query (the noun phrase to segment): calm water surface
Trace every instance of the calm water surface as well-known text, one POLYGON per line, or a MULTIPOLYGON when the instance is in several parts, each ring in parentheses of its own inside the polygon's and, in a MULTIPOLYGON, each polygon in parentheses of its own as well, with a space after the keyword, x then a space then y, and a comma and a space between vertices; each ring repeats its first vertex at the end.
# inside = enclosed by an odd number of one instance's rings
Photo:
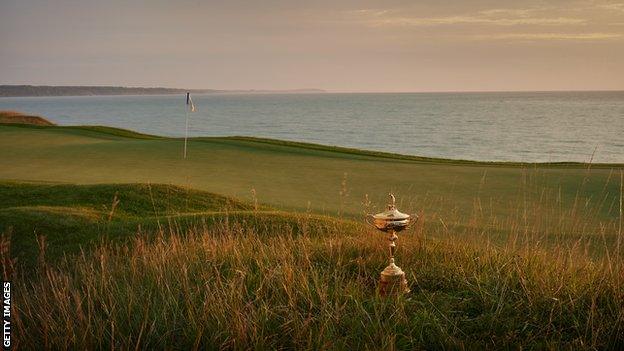
MULTIPOLYGON (((197 95, 193 97, 198 112, 190 114, 190 136, 226 136, 239 135, 265 137, 425 156, 459 159, 515 161, 588 161, 593 157, 594 162, 624 162, 624 92, 536 92, 532 93, 433 93, 373 94, 251 94, 245 95, 223 94, 197 95)), ((44 116, 62 125, 106 125, 166 136, 184 136, 185 96, 152 96, 37 97, 29 98, 0 98, 0 110, 11 109, 44 116)))

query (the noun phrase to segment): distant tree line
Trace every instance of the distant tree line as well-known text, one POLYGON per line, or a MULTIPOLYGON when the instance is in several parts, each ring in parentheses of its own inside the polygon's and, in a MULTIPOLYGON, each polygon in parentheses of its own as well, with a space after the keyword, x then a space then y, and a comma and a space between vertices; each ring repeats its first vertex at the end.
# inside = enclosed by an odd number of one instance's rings
POLYGON ((78 96, 101 95, 144 95, 167 94, 180 94, 189 91, 193 93, 215 93, 222 91, 209 89, 203 90, 191 90, 157 87, 153 88, 131 87, 99 86, 44 86, 22 85, 0 85, 0 97, 7 97, 30 96, 78 96))
POLYGON ((188 92, 197 94, 212 93, 266 93, 271 92, 294 93, 319 93, 325 91, 318 89, 302 89, 274 91, 266 90, 226 90, 204 89, 186 89, 155 87, 151 88, 137 87, 101 86, 44 86, 22 85, 0 85, 0 97, 18 97, 41 96, 80 96, 103 95, 147 95, 170 94, 180 94, 188 92))

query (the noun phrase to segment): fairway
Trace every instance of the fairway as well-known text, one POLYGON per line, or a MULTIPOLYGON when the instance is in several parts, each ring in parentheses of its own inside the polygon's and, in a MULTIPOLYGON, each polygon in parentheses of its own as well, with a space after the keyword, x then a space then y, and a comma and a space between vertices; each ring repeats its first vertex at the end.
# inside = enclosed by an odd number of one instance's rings
POLYGON ((485 213, 491 218, 506 218, 520 209, 549 204, 561 210, 592 208, 599 219, 612 220, 616 218, 622 165, 574 165, 494 164, 413 158, 302 144, 244 138, 198 138, 189 140, 189 159, 182 159, 183 140, 147 136, 126 131, 99 127, 56 127, 0 126, 0 180, 63 182, 83 184, 100 183, 163 183, 194 188, 246 200, 255 200, 277 208, 333 215, 361 216, 364 212, 367 193, 373 206, 377 208, 384 203, 388 192, 396 193, 401 207, 408 211, 434 214, 451 222, 467 220, 475 216, 475 210, 485 213))

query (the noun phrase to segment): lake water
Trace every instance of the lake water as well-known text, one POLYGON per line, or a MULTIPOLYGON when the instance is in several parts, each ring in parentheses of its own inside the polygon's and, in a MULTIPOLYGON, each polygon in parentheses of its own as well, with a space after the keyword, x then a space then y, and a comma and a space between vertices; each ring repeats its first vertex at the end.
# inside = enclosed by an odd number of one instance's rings
MULTIPOLYGON (((624 162, 624 92, 531 92, 527 93, 390 93, 351 94, 343 93, 309 94, 210 94, 192 96, 198 111, 190 114, 190 136, 226 136, 241 135, 273 138, 425 156, 457 159, 541 162, 554 161, 588 161, 593 157, 594 162, 624 162)), ((29 97, 25 98, 0 98, 0 110, 15 110, 44 116, 61 125, 105 125, 165 136, 184 136, 185 96, 159 95, 152 96, 29 97)))

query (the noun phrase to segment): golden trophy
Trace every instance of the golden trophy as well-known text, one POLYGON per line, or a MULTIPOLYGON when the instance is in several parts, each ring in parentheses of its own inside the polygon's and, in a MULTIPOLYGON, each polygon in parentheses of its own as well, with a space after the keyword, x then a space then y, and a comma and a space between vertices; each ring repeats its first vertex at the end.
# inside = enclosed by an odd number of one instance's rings
POLYGON ((407 228, 411 223, 413 216, 403 213, 397 210, 395 204, 396 200, 393 194, 389 194, 391 203, 388 205, 387 210, 374 215, 367 215, 367 222, 375 227, 379 230, 388 233, 389 246, 390 252, 389 265, 381 272, 380 287, 380 294, 383 296, 395 296, 404 294, 410 291, 405 277, 405 273, 395 263, 394 255, 396 247, 395 241, 398 239, 397 233, 407 228), (368 219, 372 219, 371 223, 368 219))

